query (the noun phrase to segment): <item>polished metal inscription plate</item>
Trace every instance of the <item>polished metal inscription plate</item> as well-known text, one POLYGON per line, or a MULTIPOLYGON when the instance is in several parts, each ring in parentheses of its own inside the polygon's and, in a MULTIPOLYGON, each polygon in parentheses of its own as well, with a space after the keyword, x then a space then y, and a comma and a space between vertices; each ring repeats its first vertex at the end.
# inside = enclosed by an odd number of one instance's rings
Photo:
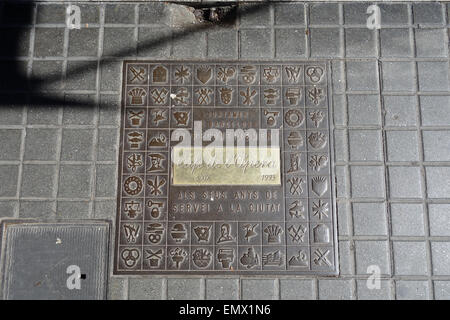
POLYGON ((329 86, 330 72, 329 63, 325 61, 256 62, 126 61, 123 67, 122 114, 119 165, 116 247, 114 269, 115 274, 253 274, 292 275, 309 274, 334 275, 338 273, 336 215, 334 193, 332 141, 330 131, 331 107, 329 86))

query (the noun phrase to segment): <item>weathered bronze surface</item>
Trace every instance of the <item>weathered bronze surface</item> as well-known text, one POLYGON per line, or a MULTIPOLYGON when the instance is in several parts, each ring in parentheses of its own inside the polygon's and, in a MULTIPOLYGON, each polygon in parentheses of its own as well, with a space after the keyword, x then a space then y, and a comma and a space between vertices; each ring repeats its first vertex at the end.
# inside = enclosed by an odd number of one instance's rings
MULTIPOLYGON (((326 61, 246 62, 126 61, 124 65, 120 156, 119 161, 118 205, 115 267, 115 274, 292 274, 337 274, 338 269, 332 152, 332 142, 330 133, 329 66, 326 61), (214 152, 204 150, 227 136, 229 130, 244 131, 245 143, 233 149, 233 156, 241 149, 248 157, 249 151, 270 151, 272 161, 267 166, 248 161, 243 164, 228 164, 216 163, 221 152, 226 153, 226 142, 215 147, 214 152), (195 150, 215 156, 212 163, 176 163, 172 161, 176 154, 188 154, 191 160, 195 158, 195 150), (257 133, 258 145, 252 145, 252 130, 257 133), (267 135, 267 145, 261 143, 263 133, 267 135)), ((237 142, 241 136, 234 135, 232 142, 237 142)))

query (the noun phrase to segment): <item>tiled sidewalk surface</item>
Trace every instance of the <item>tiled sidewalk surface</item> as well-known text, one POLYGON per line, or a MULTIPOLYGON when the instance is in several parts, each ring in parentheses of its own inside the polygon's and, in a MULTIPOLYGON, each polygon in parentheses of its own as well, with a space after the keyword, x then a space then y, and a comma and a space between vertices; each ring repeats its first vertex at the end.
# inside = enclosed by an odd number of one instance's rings
MULTIPOLYGON (((87 99, 98 103, 96 108, 81 108, 54 106, 46 108, 12 106, 0 108, 0 214, 4 217, 76 218, 115 218, 116 172, 119 124, 121 69, 123 59, 296 59, 321 58, 332 59, 339 236, 341 275, 337 278, 304 278, 142 277, 111 277, 109 287, 110 299, 187 299, 368 299, 450 299, 450 96, 448 76, 448 33, 450 6, 438 3, 404 4, 380 4, 382 25, 380 30, 366 29, 367 4, 273 3, 254 13, 241 17, 234 28, 206 29, 172 40, 170 36, 180 31, 169 26, 170 11, 165 3, 81 4, 82 30, 68 30, 65 26, 65 6, 58 4, 42 3, 33 7, 32 24, 10 26, 24 29, 19 48, 19 64, 29 76, 57 75, 61 80, 47 85, 47 90, 70 99, 87 99), (366 285, 368 265, 378 265, 382 273, 381 290, 369 290, 366 285), (86 61, 97 61, 98 68, 85 69, 82 74, 70 74, 72 70, 86 61), (156 46, 144 48, 144 43, 166 34, 168 39, 156 46), (131 48, 128 56, 113 56, 122 48, 131 48), (107 64, 99 61, 100 57, 113 63, 107 64)), ((8 58, 3 56, 0 63, 9 63, 8 58)))

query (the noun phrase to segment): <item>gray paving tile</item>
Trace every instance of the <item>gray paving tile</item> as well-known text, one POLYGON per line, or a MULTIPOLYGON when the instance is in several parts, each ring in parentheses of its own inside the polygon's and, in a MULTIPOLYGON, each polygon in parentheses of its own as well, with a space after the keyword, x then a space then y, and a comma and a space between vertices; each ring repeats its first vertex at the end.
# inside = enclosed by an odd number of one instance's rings
POLYGON ((406 91, 411 92, 415 91, 416 86, 415 81, 414 62, 382 62, 382 71, 383 91, 406 91))
POLYGON ((352 192, 352 197, 357 198, 383 198, 385 190, 384 175, 384 167, 380 166, 351 166, 352 192))
POLYGON ((384 203, 353 203, 352 207, 353 215, 354 235, 364 235, 368 236, 373 235, 387 235, 387 227, 386 212, 386 208, 384 203))
POLYGON ((377 70, 377 66, 376 62, 360 61, 347 61, 346 65, 347 69, 347 89, 350 91, 378 91, 377 70))
POLYGON ((98 50, 98 46, 99 28, 83 28, 79 30, 75 29, 69 31, 69 37, 68 56, 97 56, 98 50))
POLYGON ((383 96, 384 106, 386 112, 385 115, 385 126, 396 126, 400 127, 411 126, 415 126, 417 123, 417 114, 416 110, 417 102, 415 96, 383 96))
POLYGON ((450 242, 441 242, 433 241, 431 244, 433 272, 433 275, 449 275, 450 273, 449 264, 450 266, 450 242))
POLYGON ((390 57, 403 58, 412 56, 412 47, 410 39, 410 33, 409 29, 395 28, 388 29, 380 29, 380 39, 381 43, 380 50, 382 57, 390 57))
POLYGON ((35 32, 34 53, 35 57, 58 57, 62 56, 63 52, 64 34, 64 28, 36 28, 35 32))
POLYGON ((434 281, 434 298, 437 300, 450 300, 450 281, 434 281))
MULTIPOLYGON (((63 125, 87 125, 94 124, 95 107, 89 106, 69 106, 64 107, 62 121, 63 125)), ((66 100, 70 104, 71 101, 83 101, 90 105, 95 104, 95 95, 76 95, 72 94, 70 95, 66 95, 66 100)))
POLYGON ((419 85, 419 91, 449 91, 448 74, 448 62, 417 62, 419 85))
POLYGON ((332 68, 332 75, 333 91, 335 94, 338 93, 344 93, 345 89, 345 73, 344 71, 345 67, 345 63, 344 61, 332 60, 331 64, 332 68))
POLYGON ((312 57, 340 57, 340 32, 338 28, 309 28, 310 36, 310 52, 312 57))
POLYGON ((208 32, 208 57, 227 58, 237 58, 238 52, 237 48, 238 46, 238 33, 234 30, 220 30, 216 31, 208 32))
POLYGON ((337 209, 338 217, 338 234, 341 235, 349 235, 348 217, 351 215, 351 211, 349 202, 345 200, 343 201, 339 201, 339 199, 337 205, 338 211, 337 209))
POLYGON ((309 25, 322 24, 339 24, 339 9, 338 4, 332 3, 312 3, 309 7, 309 25))
POLYGON ((57 203, 56 218, 75 219, 88 219, 89 217, 90 205, 89 201, 58 201, 57 203))
POLYGON ((304 57, 305 53, 305 41, 306 37, 304 29, 277 29, 275 32, 275 52, 276 57, 284 57, 299 58, 304 57))
POLYGON ((335 173, 337 181, 336 185, 337 193, 337 197, 341 197, 348 198, 349 196, 348 179, 347 180, 348 171, 346 166, 336 166, 335 173))
POLYGON ((335 152, 336 161, 346 161, 348 160, 347 141, 347 137, 346 130, 335 129, 334 132, 335 152))
POLYGON ((375 31, 364 28, 350 28, 345 30, 345 41, 346 57, 373 57, 377 56, 376 46, 375 39, 375 31))
POLYGON ((33 201, 21 200, 19 210, 19 218, 32 218, 47 219, 55 217, 54 206, 54 201, 33 201))
POLYGON ((386 139, 387 147, 386 154, 387 152, 388 161, 419 161, 419 146, 418 135, 417 131, 386 131, 386 139))
POLYGON ((91 166, 87 165, 61 165, 60 170, 58 196, 66 198, 75 198, 82 197, 86 198, 91 196, 91 184, 90 182, 92 173, 91 166))
POLYGON ((136 49, 137 44, 134 37, 134 28, 126 28, 122 27, 116 28, 105 27, 104 32, 103 52, 103 56, 116 56, 121 55, 118 53, 124 49, 121 48, 126 48, 129 57, 135 55, 136 49), (120 47, 122 50, 118 50, 120 47))
MULTIPOLYGON (((181 37, 177 39, 174 39, 172 47, 172 56, 180 58, 200 58, 206 56, 206 37, 201 33, 192 33, 192 34, 181 37)), ((259 40, 254 41, 260 41, 259 40)))
POLYGON ((241 295, 242 293, 241 299, 246 300, 273 300, 278 298, 275 294, 274 280, 270 279, 241 279, 241 295))
POLYGON ((288 279, 280 279, 280 292, 282 300, 309 300, 314 299, 313 294, 313 280, 288 279))
POLYGON ((447 183, 450 181, 450 167, 426 167, 426 175, 427 193, 429 198, 449 198, 450 192, 450 184, 447 183))
POLYGON ((96 64, 90 63, 88 64, 84 61, 68 61, 67 66, 67 76, 65 81, 66 89, 69 90, 96 90, 96 74, 97 76, 96 64), (79 70, 84 70, 80 73, 79 70))
POLYGON ((424 300, 429 299, 429 285, 427 281, 405 281, 401 280, 396 282, 396 299, 401 300, 424 300))
POLYGON ((99 129, 98 132, 97 158, 98 161, 116 161, 117 153, 118 150, 117 145, 117 139, 118 131, 115 129, 108 129, 99 129))
POLYGON ((336 125, 343 126, 347 125, 347 108, 346 104, 347 104, 345 95, 341 94, 334 94, 333 97, 333 112, 334 118, 333 118, 335 126, 336 125))
POLYGON ((369 266, 375 265, 379 267, 382 274, 390 274, 389 253, 389 241, 355 241, 356 263, 356 270, 357 274, 367 274, 369 266))
POLYGON ((21 191, 21 197, 35 197, 52 198, 54 191, 54 181, 56 173, 56 165, 41 165, 27 164, 23 166, 22 180, 21 191))
POLYGON ((422 131, 424 152, 424 161, 450 161, 450 131, 427 131, 422 131))
POLYGON ((116 165, 97 165, 96 170, 96 197, 114 197, 116 194, 116 172, 117 170, 116 165))
POLYGON ((443 22, 442 5, 439 3, 413 3, 413 16, 415 24, 442 24, 443 22))
POLYGON ((368 6, 367 4, 359 3, 355 3, 347 4, 348 3, 344 4, 344 23, 348 25, 362 25, 366 26, 367 15, 366 12, 368 6))
POLYGON ((424 210, 422 204, 394 203, 393 202, 390 206, 391 221, 392 229, 392 236, 425 236, 425 230, 423 214, 424 210))
POLYGON ((381 130, 353 130, 349 130, 350 157, 350 161, 382 161, 382 145, 381 130))
POLYGON ((103 60, 100 65, 100 71, 101 77, 100 86, 100 90, 105 91, 120 91, 121 79, 116 75, 121 73, 121 67, 122 63, 119 61, 107 60, 103 60))
POLYGON ((319 299, 324 300, 350 300, 352 297, 351 281, 347 280, 331 280, 326 279, 324 280, 319 280, 319 299))
POLYGON ((111 220, 115 219, 117 210, 115 198, 111 200, 107 200, 95 201, 94 206, 94 214, 95 218, 100 218, 111 219, 111 220))
POLYGON ((138 30, 138 35, 137 52, 138 56, 149 57, 166 57, 170 55, 171 41, 171 29, 164 27, 160 28, 150 27, 140 27, 138 30))
POLYGON ((248 29, 246 30, 240 30, 240 52, 241 58, 267 58, 272 56, 272 48, 273 44, 271 40, 271 35, 272 31, 263 29, 254 30, 248 29))
MULTIPOLYGON (((17 106, 13 105, 15 106, 2 106, 0 109, 0 125, 15 125, 22 124, 23 122, 23 109, 21 106, 17 106)), ((0 99, 3 99, 3 96, 0 96, 0 99)), ((5 96, 4 100, 8 99, 5 96)))
POLYGON ((63 85, 62 78, 62 70, 63 72, 62 65, 63 67, 62 61, 33 61, 32 68, 32 76, 39 79, 54 78, 56 81, 49 82, 45 82, 45 79, 40 89, 43 90, 56 90, 61 89, 63 85))
POLYGON ((347 95, 348 113, 348 124, 357 126, 372 125, 381 125, 381 110, 378 95, 347 95))
POLYGON ((178 300, 182 299, 189 300, 200 300, 200 279, 184 279, 168 278, 167 281, 167 296, 169 300, 178 300))
POLYGON ((400 241, 393 241, 394 267, 395 275, 426 275, 428 272, 426 242, 416 242, 410 241, 406 242, 400 241))
POLYGON ((76 5, 80 7, 81 17, 81 23, 84 24, 99 23, 99 7, 101 6, 94 4, 88 4, 76 3, 78 4, 76 5))
POLYGON ((415 29, 415 33, 416 53, 417 57, 446 57, 448 54, 447 50, 446 29, 415 29))
POLYGON ((239 297, 239 279, 206 279, 206 300, 237 300, 239 297))
POLYGON ((380 11, 382 19, 382 25, 386 24, 393 25, 403 25, 408 24, 408 8, 406 4, 381 3, 377 5, 380 7, 380 11))
POLYGON ((56 152, 57 148, 57 141, 59 130, 57 129, 41 129, 27 128, 26 132, 24 160, 56 160, 57 156, 56 152))
POLYGON ((405 166, 399 167, 395 167, 391 166, 389 169, 389 194, 391 198, 422 198, 422 176, 421 172, 420 167, 405 166))
POLYGON ((131 300, 162 300, 161 288, 162 290, 162 279, 135 279, 131 278, 129 281, 129 294, 128 298, 131 300))
POLYGON ((34 106, 27 109, 27 124, 53 124, 53 125, 58 123, 58 115, 60 108, 59 106, 34 106))
POLYGON ((100 95, 99 116, 99 125, 118 125, 120 121, 120 95, 100 95))
POLYGON ((12 197, 16 196, 17 190, 18 176, 18 172, 19 166, 17 165, 0 165, 0 181, 7 181, 7 183, 1 183, 0 186, 0 197, 12 197))
POLYGON ((125 284, 126 282, 124 278, 112 277, 110 277, 108 283, 108 297, 107 295, 108 300, 124 300, 125 298, 125 284))
POLYGON ((61 4, 41 4, 37 6, 36 22, 37 24, 52 23, 64 23, 66 16, 66 7, 61 4))
POLYGON ((170 17, 170 11, 168 8, 167 4, 163 3, 158 3, 155 2, 151 3, 143 4, 139 5, 139 23, 144 24, 168 24, 170 17))
POLYGON ((10 217, 14 217, 18 211, 18 206, 19 202, 17 201, 12 200, 9 200, 5 201, 0 201, 0 218, 10 217))
POLYGON ((258 4, 247 4, 240 5, 240 11, 245 14, 240 16, 240 26, 246 26, 250 27, 255 26, 266 26, 270 25, 271 19, 270 6, 262 6, 262 7, 258 4))
POLYGON ((450 204, 429 204, 429 210, 430 232, 430 236, 450 236, 450 204))
POLYGON ((339 264, 340 274, 345 275, 352 275, 355 273, 353 269, 353 262, 351 261, 354 254, 354 245, 349 243, 351 242, 349 241, 339 241, 339 264))
POLYGON ((391 282, 388 280, 380 280, 380 288, 370 289, 368 288, 367 283, 368 280, 357 280, 357 284, 358 300, 391 300, 391 282))
POLYGON ((90 129, 63 129, 62 137, 62 141, 61 160, 72 161, 85 161, 92 160, 93 154, 92 156, 94 130, 90 129))
POLYGON ((0 160, 20 160, 20 152, 22 132, 24 130, 16 129, 0 129, 0 160))
POLYGON ((274 7, 274 19, 276 25, 303 25, 305 20, 304 19, 304 3, 277 3, 274 7))
POLYGON ((422 125, 425 126, 444 126, 450 124, 450 96, 420 96, 421 117, 422 125))
POLYGON ((135 9, 136 5, 130 4, 107 4, 105 7, 105 23, 110 23, 115 24, 113 23, 128 24, 135 24, 135 9))

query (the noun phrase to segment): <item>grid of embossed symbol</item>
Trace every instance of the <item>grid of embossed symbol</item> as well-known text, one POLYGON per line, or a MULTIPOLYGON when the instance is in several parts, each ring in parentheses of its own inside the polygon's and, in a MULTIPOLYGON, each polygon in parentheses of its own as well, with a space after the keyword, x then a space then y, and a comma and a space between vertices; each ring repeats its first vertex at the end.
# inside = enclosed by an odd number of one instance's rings
POLYGON ((332 141, 330 137, 329 65, 326 61, 314 62, 207 62, 125 61, 123 69, 121 140, 119 158, 118 202, 115 273, 134 274, 194 273, 201 274, 337 274, 336 218, 334 194, 332 141))

